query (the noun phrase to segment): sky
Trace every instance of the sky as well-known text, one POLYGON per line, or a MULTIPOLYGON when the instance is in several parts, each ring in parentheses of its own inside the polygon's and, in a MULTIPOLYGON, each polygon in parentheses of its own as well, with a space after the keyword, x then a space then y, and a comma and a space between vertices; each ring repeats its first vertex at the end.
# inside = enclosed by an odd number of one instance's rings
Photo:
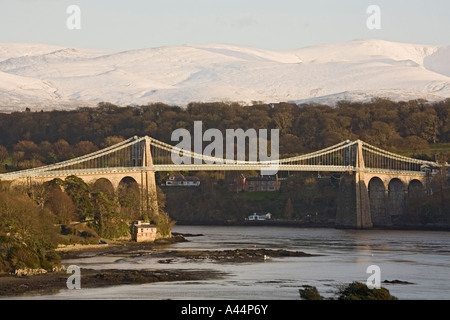
POLYGON ((373 38, 391 41, 436 45, 450 45, 450 0, 318 0, 312 1, 290 0, 115 0, 0 0, 0 42, 16 42, 36 43, 75 47, 117 50, 127 50, 175 45, 220 43, 247 46, 279 51, 296 49, 320 44, 349 41, 356 39, 373 38), (380 11, 377 17, 366 11, 370 5, 377 5, 380 11), (80 10, 77 16, 72 10, 67 14, 67 8, 75 4, 80 10), (379 28, 368 28, 367 20, 379 22, 379 28), (79 29, 68 28, 68 19, 73 24, 79 22, 79 29))

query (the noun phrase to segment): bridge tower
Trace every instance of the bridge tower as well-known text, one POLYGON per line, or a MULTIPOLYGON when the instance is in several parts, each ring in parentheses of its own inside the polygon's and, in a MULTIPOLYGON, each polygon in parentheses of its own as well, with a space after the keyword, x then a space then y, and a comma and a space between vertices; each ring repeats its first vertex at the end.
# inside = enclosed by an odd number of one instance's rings
POLYGON ((146 168, 142 173, 142 184, 143 204, 147 207, 143 209, 146 209, 151 215, 155 216, 158 215, 158 209, 157 192, 155 174, 155 170, 150 170, 153 166, 153 160, 151 152, 151 142, 150 138, 146 135, 145 140, 145 149, 143 162, 142 166, 146 168))
POLYGON ((140 182, 139 180, 141 199, 141 208, 142 212, 148 212, 150 216, 158 215, 158 209, 157 192, 155 176, 155 171, 152 169, 153 165, 153 160, 151 152, 151 140, 149 137, 145 137, 145 139, 139 143, 132 146, 130 157, 131 167, 142 167, 143 169, 140 173, 140 182))
POLYGON ((349 155, 349 159, 354 165, 357 171, 353 171, 343 174, 340 184, 339 189, 338 203, 336 221, 336 227, 341 228, 350 228, 365 229, 372 228, 373 226, 371 218, 370 205, 368 186, 365 181, 363 169, 365 168, 362 145, 363 141, 358 141, 357 144, 350 146, 348 151, 349 155))

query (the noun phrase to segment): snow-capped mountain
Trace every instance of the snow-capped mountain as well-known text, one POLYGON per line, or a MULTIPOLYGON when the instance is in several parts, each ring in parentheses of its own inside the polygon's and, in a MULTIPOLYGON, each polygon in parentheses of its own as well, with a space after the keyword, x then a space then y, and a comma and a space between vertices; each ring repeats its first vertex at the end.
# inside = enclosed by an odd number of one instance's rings
POLYGON ((339 100, 352 100, 365 101, 377 96, 397 100, 405 100, 421 98, 432 101, 450 98, 450 47, 408 44, 369 39, 309 47, 297 50, 280 52, 228 45, 191 45, 164 47, 119 52, 51 46, 45 45, 0 43, 0 111, 23 110, 26 106, 33 110, 93 106, 102 101, 110 102, 118 105, 145 104, 152 102, 161 102, 183 106, 190 102, 233 101, 248 103, 253 101, 274 102, 319 102, 332 104, 339 100))

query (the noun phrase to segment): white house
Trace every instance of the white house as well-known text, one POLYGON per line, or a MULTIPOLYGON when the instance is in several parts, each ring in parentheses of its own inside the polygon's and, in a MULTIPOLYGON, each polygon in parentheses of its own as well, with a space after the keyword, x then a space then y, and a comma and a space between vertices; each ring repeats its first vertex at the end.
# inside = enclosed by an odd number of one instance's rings
POLYGON ((426 165, 422 165, 421 167, 421 171, 424 172, 430 173, 432 175, 436 175, 440 173, 440 168, 436 166, 433 166, 428 164, 426 165))
POLYGON ((272 217, 271 213, 261 214, 254 213, 254 214, 249 216, 248 219, 248 220, 253 221, 260 221, 271 220, 272 218, 272 217))
POLYGON ((186 177, 181 174, 171 174, 166 177, 165 186, 179 186, 198 187, 200 184, 200 180, 198 177, 192 176, 188 176, 186 177))

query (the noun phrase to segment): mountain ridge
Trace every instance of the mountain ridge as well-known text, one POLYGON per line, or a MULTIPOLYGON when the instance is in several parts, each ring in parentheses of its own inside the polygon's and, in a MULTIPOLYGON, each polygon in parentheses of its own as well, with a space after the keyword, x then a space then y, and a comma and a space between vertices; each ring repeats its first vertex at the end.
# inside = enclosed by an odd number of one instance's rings
POLYGON ((235 101, 246 104, 255 101, 270 103, 280 102, 333 104, 340 100, 365 101, 378 96, 396 101, 422 98, 433 101, 443 100, 450 97, 450 46, 419 45, 372 39, 359 39, 348 42, 325 44, 287 51, 274 51, 237 45, 217 44, 170 46, 116 52, 107 50, 87 49, 34 44, 0 43, 0 111, 21 111, 24 106, 34 109, 69 109, 81 106, 93 106, 102 101, 122 105, 135 105, 157 102, 185 106, 191 102, 235 101))

